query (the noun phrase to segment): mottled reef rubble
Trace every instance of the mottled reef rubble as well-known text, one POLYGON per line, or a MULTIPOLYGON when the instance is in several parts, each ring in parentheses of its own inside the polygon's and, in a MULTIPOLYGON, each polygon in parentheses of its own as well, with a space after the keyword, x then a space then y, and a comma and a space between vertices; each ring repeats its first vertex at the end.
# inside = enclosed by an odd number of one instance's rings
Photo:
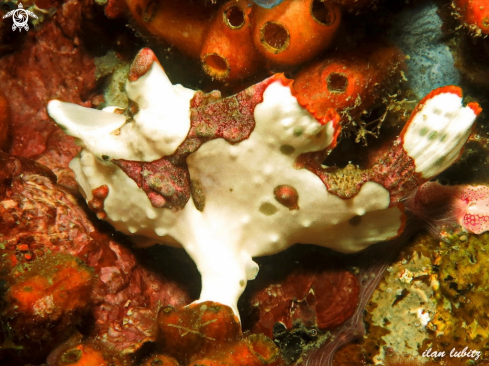
MULTIPOLYGON (((220 89, 224 96, 240 90, 268 73, 265 69, 296 75, 302 66, 282 68, 265 63, 246 79, 228 83, 214 80, 201 71, 199 55, 193 59, 174 43, 156 38, 137 26, 137 19, 130 21, 138 36, 128 29, 125 2, 112 0, 102 5, 88 1, 35 2, 36 7, 51 10, 29 33, 12 33, 4 19, 0 24, 0 144, 3 150, 0 161, 0 224, 1 364, 14 365, 120 364, 175 365, 176 361, 158 353, 156 318, 159 309, 169 305, 178 308, 197 296, 199 284, 195 269, 183 252, 155 247, 133 251, 129 240, 98 221, 81 199, 68 164, 80 148, 50 120, 45 107, 49 100, 57 98, 89 107, 101 107, 123 97, 124 83, 114 70, 123 70, 141 46, 152 45, 173 82, 204 90, 220 89), (183 275, 172 275, 171 255, 179 258, 183 275), (159 268, 149 256, 166 257, 165 268, 159 268), (102 57, 110 52, 115 55, 111 63, 102 57)), ((419 228, 411 234, 412 239, 389 264, 381 282, 365 309, 367 332, 364 338, 337 351, 334 365, 395 364, 397 358, 428 365, 471 365, 488 363, 486 299, 487 293, 486 265, 487 235, 470 235, 451 227, 441 233, 428 224, 428 233, 419 228), (466 347, 480 351, 482 356, 474 364, 467 358, 424 358, 420 355, 427 349, 450 351, 454 347, 458 350, 466 347)), ((287 362, 306 359, 304 352, 329 339, 329 331, 351 315, 356 302, 358 267, 325 250, 305 247, 259 262, 263 281, 254 283, 240 303, 244 330, 265 334, 276 342, 234 332, 222 354, 234 349, 258 362, 277 360, 274 354, 278 348, 287 362), (332 286, 349 284, 346 291, 316 292, 318 278, 332 286), (325 311, 334 320, 325 325, 319 317, 325 311), (307 284, 307 293, 299 293, 295 287, 307 284), (253 345, 259 345, 262 351, 253 353, 253 345), (274 325, 280 320, 286 329, 274 325)), ((370 106, 354 104, 343 109, 344 133, 336 151, 326 159, 328 165, 343 167, 350 162, 365 168, 384 151, 384 144, 399 132, 415 104, 417 91, 396 82, 378 94, 370 106)), ((488 40, 470 13, 461 11, 467 2, 438 2, 443 25, 443 42, 451 51, 465 91, 487 109, 487 76, 488 40)), ((409 5, 393 2, 362 2, 345 12, 336 42, 314 57, 327 58, 336 48, 341 50, 330 59, 340 62, 356 57, 352 50, 365 39, 375 43, 390 23, 389 18, 409 5)), ((461 160, 439 178, 445 184, 488 184, 487 115, 483 113, 461 160)), ((206 365, 224 357, 215 350, 198 354, 192 360, 206 365)), ((209 13, 224 4, 205 3, 209 13)), ((334 87, 341 91, 344 79, 338 78, 334 87)), ((420 77, 406 69, 405 79, 420 77)), ((198 321, 187 329, 200 332, 198 321)), ((205 2, 192 1, 192 6, 200 6, 205 2)), ((180 362, 190 362, 187 357, 180 357, 180 362)), ((337 1, 346 7, 349 1, 337 1)))

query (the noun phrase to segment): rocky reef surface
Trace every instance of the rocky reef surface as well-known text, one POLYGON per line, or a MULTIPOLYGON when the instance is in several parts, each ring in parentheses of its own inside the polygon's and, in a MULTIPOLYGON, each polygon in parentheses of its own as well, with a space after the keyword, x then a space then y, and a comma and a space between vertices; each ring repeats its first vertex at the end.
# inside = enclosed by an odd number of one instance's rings
MULTIPOLYGON (((108 0, 24 1, 22 6, 37 15, 29 19, 29 30, 12 30, 13 10, 20 9, 18 1, 1 0, 0 9, 0 97, 0 365, 30 365, 223 365, 485 365, 489 359, 487 304, 487 238, 488 128, 489 4, 479 1, 309 1, 108 0), (200 117, 221 99, 241 92, 275 74, 296 82, 291 89, 295 99, 318 120, 327 117, 335 121, 334 148, 310 158, 329 180, 328 189, 341 198, 358 194, 358 182, 369 172, 405 172, 404 166, 395 170, 389 150, 420 100, 434 88, 452 84, 463 88, 465 106, 477 101, 483 109, 458 161, 435 178, 445 188, 402 186, 409 194, 392 194, 390 205, 405 204, 404 234, 391 242, 375 244, 361 254, 341 254, 319 246, 297 245, 278 254, 255 258, 260 274, 248 286, 238 302, 239 317, 228 307, 213 302, 191 303, 199 297, 201 282, 194 262, 181 248, 153 245, 155 240, 124 235, 105 223, 104 199, 111 193, 100 187, 87 205, 68 163, 82 151, 76 140, 64 132, 49 116, 46 104, 54 99, 96 109, 117 106, 129 120, 141 109, 126 94, 126 79, 136 53, 144 47, 152 48, 172 83, 201 91, 194 110, 195 132, 204 143, 213 135, 237 133, 235 125, 216 126, 200 117), (329 102, 317 107, 313 78, 325 84, 320 100, 329 102)), ((301 205, 288 186, 275 193, 276 201, 292 212, 301 205)), ((199 184, 189 185, 189 200, 204 209, 199 184)), ((354 236, 362 220, 358 214, 339 235, 354 236)), ((217 115, 234 116, 236 107, 231 103, 213 111, 217 115)), ((282 155, 293 154, 291 145, 283 145, 282 155)), ((402 181, 396 174, 388 189, 402 181)), ((189 151, 200 148, 187 142, 189 151)), ((267 215, 273 208, 262 207, 267 215)), ((336 215, 334 209, 322 214, 336 215)))

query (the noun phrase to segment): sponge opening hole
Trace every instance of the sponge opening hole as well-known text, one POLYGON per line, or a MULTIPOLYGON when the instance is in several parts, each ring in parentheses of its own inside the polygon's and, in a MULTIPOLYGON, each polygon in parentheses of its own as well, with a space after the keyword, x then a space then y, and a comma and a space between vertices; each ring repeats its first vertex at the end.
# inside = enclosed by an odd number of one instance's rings
POLYGON ((226 78, 230 71, 228 64, 225 58, 215 53, 211 53, 204 56, 203 61, 205 71, 211 76, 220 79, 226 78))
POLYGON ((245 23, 245 15, 242 9, 235 7, 235 6, 230 8, 223 13, 224 21, 225 24, 231 29, 238 29, 242 27, 245 23))
POLYGON ((288 30, 281 24, 274 22, 268 22, 263 25, 262 30, 262 42, 275 53, 281 52, 287 48, 290 42, 290 38, 288 30))
POLYGON ((311 7, 311 15, 315 21, 323 25, 329 26, 335 23, 336 19, 336 15, 332 5, 325 1, 317 0, 313 0, 311 7))
POLYGON ((347 77, 341 74, 337 73, 332 73, 326 78, 327 83, 327 87, 330 92, 335 93, 344 93, 346 90, 348 86, 348 81, 347 77))

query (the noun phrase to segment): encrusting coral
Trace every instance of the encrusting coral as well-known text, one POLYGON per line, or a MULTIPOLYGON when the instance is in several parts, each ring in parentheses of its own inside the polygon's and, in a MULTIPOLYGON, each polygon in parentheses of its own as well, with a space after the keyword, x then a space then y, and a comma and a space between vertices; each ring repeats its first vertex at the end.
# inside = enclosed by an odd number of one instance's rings
POLYGON ((338 113, 330 109, 323 115, 315 116, 317 106, 302 105, 291 92, 292 80, 276 75, 231 97, 221 99, 218 91, 207 95, 178 86, 172 86, 155 56, 149 49, 142 49, 128 72, 127 94, 140 108, 129 115, 115 107, 97 111, 53 100, 48 105, 49 115, 84 147, 82 153, 70 163, 87 200, 92 200, 92 190, 107 185, 108 193, 103 206, 109 222, 124 233, 148 237, 157 242, 182 245, 195 262, 202 277, 202 290, 198 302, 213 301, 229 306, 238 314, 236 303, 248 280, 255 278, 259 269, 252 257, 276 253, 298 242, 321 245, 343 252, 356 252, 372 244, 398 236, 404 227, 405 215, 401 202, 415 188, 440 173, 458 159, 480 109, 477 103, 462 104, 461 90, 455 86, 436 89, 421 101, 382 163, 366 170, 350 169, 342 178, 341 173, 321 166, 322 160, 335 145, 340 129, 338 113))
POLYGON ((365 318, 370 333, 356 352, 367 356, 365 363, 370 363, 390 365, 395 352, 417 363, 428 366, 443 365, 486 365, 489 358, 489 341, 487 335, 488 316, 484 305, 487 301, 487 293, 488 241, 489 235, 462 234, 451 238, 450 242, 437 240, 427 233, 421 233, 413 238, 409 244, 403 248, 397 259, 390 264, 381 283, 366 308, 367 314, 365 318), (431 356, 425 355, 428 349, 437 353, 431 356), (467 352, 465 356, 455 356, 463 351, 467 352), (440 356, 441 352, 445 352, 445 357, 440 356))
POLYGON ((277 323, 281 324, 284 330, 288 330, 299 327, 306 329, 311 333, 335 328, 351 317, 358 303, 359 291, 359 285, 357 277, 349 271, 340 269, 337 258, 333 260, 325 256, 317 255, 314 259, 306 258, 307 267, 303 264, 296 267, 288 273, 285 279, 275 280, 254 293, 250 300, 252 308, 252 318, 256 319, 252 328, 252 332, 264 334, 272 338, 276 332, 277 323))
POLYGON ((47 351, 55 347, 73 333, 76 328, 89 313, 92 305, 91 294, 94 277, 93 270, 77 258, 69 254, 51 253, 40 258, 32 259, 32 252, 27 244, 18 244, 18 256, 28 263, 23 264, 16 256, 12 250, 1 250, 2 260, 0 278, 7 290, 0 303, 2 310, 0 317, 2 328, 0 332, 0 339, 4 353, 0 362, 5 363, 14 362, 15 356, 9 360, 8 353, 17 354, 20 358, 28 356, 32 361, 45 357, 47 351))

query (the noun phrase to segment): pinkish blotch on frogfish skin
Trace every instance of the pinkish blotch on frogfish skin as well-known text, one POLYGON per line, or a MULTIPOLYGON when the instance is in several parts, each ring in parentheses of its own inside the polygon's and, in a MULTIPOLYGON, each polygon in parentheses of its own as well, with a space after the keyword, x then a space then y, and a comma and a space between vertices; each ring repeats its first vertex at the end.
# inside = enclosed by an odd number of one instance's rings
POLYGON ((366 170, 350 167, 343 169, 329 168, 320 164, 335 145, 340 129, 338 114, 332 109, 318 121, 314 116, 315 109, 320 107, 321 101, 318 97, 301 107, 293 93, 293 81, 277 74, 231 97, 222 98, 217 90, 208 94, 172 84, 151 50, 143 49, 137 56, 129 72, 126 89, 129 99, 137 104, 138 109, 133 115, 116 107, 108 107, 100 111, 54 100, 48 104, 49 115, 70 135, 75 137, 84 150, 69 164, 88 202, 93 201, 93 190, 109 188, 103 206, 107 220, 120 232, 150 238, 155 242, 183 246, 195 262, 202 277, 202 288, 199 302, 214 301, 230 306, 238 315, 237 302, 247 283, 257 275, 258 267, 252 257, 277 253, 296 243, 316 244, 342 252, 357 252, 372 244, 397 237, 404 229, 405 215, 401 201, 417 187, 443 171, 458 159, 480 109, 477 103, 462 104, 461 89, 453 86, 436 89, 422 100, 383 161, 366 170))

